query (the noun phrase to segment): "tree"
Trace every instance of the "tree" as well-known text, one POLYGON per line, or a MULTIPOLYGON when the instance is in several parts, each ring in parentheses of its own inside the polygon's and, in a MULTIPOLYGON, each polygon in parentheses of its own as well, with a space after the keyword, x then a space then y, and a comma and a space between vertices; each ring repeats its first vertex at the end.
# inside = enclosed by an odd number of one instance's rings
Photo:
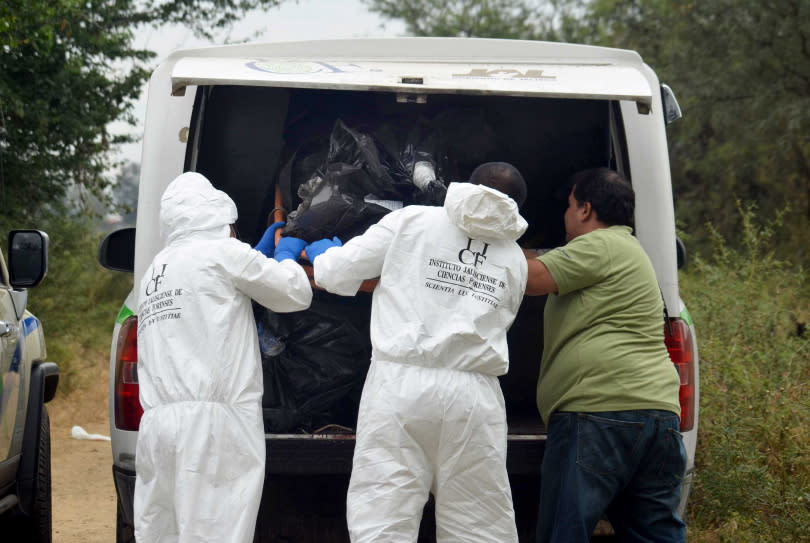
POLYGON ((767 3, 754 0, 715 0, 701 2, 596 0, 590 13, 594 25, 607 30, 611 45, 636 49, 677 92, 686 118, 671 126, 670 140, 673 175, 679 214, 693 231, 709 221, 725 236, 733 240, 738 229, 737 200, 756 202, 761 209, 791 208, 777 239, 782 248, 804 260, 810 258, 808 247, 810 224, 810 4, 805 0, 775 0, 767 3))
POLYGON ((60 207, 69 188, 101 197, 110 181, 105 173, 113 166, 110 150, 131 138, 109 135, 106 126, 115 119, 133 122, 132 108, 150 71, 148 63, 154 56, 153 52, 133 47, 135 32, 140 28, 168 23, 181 23, 190 27, 198 36, 209 37, 215 29, 225 27, 249 9, 278 6, 281 0, 62 0, 6 0, 0 4, 0 211, 3 215, 24 218, 44 206, 60 207))
POLYGON ((579 37, 580 26, 575 15, 587 0, 364 0, 369 9, 388 19, 398 19, 404 22, 409 33, 415 36, 445 36, 572 41, 579 37))

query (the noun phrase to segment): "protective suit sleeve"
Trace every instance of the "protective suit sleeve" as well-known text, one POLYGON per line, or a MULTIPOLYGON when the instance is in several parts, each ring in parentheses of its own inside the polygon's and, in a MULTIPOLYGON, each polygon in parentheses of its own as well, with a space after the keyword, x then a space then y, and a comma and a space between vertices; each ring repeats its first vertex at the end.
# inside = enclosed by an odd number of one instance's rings
POLYGON ((342 246, 331 247, 316 258, 313 264, 315 284, 332 293, 345 296, 354 296, 364 280, 379 277, 381 273, 386 254, 397 230, 398 218, 401 212, 397 211, 388 214, 376 224, 371 226, 365 233, 350 240, 342 246))
POLYGON ((312 290, 307 276, 303 268, 292 260, 281 262, 268 258, 245 245, 245 254, 241 256, 245 266, 235 273, 234 282, 239 290, 260 304, 275 312, 290 312, 304 310, 310 306, 312 298, 312 290))

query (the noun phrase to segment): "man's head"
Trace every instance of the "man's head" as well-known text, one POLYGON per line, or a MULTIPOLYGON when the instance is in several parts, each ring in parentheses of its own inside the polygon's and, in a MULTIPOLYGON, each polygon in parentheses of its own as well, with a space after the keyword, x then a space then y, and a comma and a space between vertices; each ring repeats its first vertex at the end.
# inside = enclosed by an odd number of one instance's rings
POLYGON ((595 168, 577 172, 571 179, 572 190, 569 195, 569 204, 564 217, 567 241, 596 229, 617 225, 625 225, 634 228, 634 206, 635 196, 632 187, 619 173, 606 168, 595 168))
POLYGON ((479 165, 472 173, 469 182, 473 184, 486 186, 499 191, 511 197, 517 204, 519 209, 523 204, 527 195, 527 189, 525 181, 519 171, 513 165, 503 162, 490 162, 479 165))

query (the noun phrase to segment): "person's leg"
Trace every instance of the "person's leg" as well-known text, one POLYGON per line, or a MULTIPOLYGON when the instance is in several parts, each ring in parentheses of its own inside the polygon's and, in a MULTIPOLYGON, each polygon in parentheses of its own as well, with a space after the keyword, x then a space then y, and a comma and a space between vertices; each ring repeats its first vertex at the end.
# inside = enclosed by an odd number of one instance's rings
POLYGON ((536 539, 538 543, 588 543, 597 523, 614 497, 629 479, 632 470, 627 467, 640 443, 644 428, 643 422, 622 420, 611 413, 555 413, 550 419, 541 475, 541 495, 536 539))
POLYGON ((178 539, 177 523, 174 508, 174 480, 175 476, 174 431, 173 421, 163 419, 158 409, 147 412, 142 418, 136 448, 136 481, 134 499, 134 522, 135 536, 138 541, 149 541, 157 543, 176 543, 178 539))
POLYGON ((505 407, 499 383, 496 377, 469 372, 436 369, 437 383, 443 397, 442 433, 438 451, 436 486, 434 490, 437 543, 470 542, 518 543, 510 484, 506 469, 507 428, 505 407))
POLYGON ((175 502, 180 536, 179 543, 249 543, 253 541, 256 521, 264 479, 265 448, 260 409, 258 404, 253 412, 224 404, 200 402, 187 402, 173 406, 175 414, 181 423, 177 438, 178 466, 175 487, 175 502))
POLYGON ((353 465, 347 497, 347 523, 352 543, 383 542, 390 543, 416 541, 422 514, 433 479, 432 460, 425 454, 425 448, 432 448, 441 418, 436 415, 435 401, 431 401, 429 384, 422 379, 423 368, 407 367, 400 364, 373 362, 365 383, 359 412, 353 465))
POLYGON ((638 460, 636 470, 631 481, 608 510, 608 516, 620 541, 644 543, 684 543, 686 536, 685 524, 677 513, 681 492, 681 485, 686 465, 686 455, 679 429, 679 419, 675 414, 657 411, 646 411, 649 422, 646 446, 638 460))

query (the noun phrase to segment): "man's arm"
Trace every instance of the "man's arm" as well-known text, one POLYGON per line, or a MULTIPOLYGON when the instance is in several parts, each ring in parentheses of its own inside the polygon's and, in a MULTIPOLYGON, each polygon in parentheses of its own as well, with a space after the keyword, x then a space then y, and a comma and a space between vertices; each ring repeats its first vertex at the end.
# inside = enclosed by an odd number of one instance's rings
POLYGON ((298 311, 306 309, 311 305, 312 291, 306 272, 294 260, 279 262, 251 249, 247 244, 235 241, 234 243, 226 245, 226 253, 223 259, 224 265, 229 270, 236 286, 240 291, 260 304, 278 313, 298 311))
POLYGON ((524 253, 527 258, 528 264, 528 277, 525 295, 532 296, 549 294, 558 290, 556 282, 548 269, 543 262, 537 259, 537 254, 529 250, 524 249, 524 253))
POLYGON ((386 253, 394 236, 397 212, 392 212, 367 229, 365 233, 350 240, 343 245, 332 247, 313 258, 314 278, 316 285, 332 293, 344 296, 354 296, 364 280, 380 277, 386 253))

